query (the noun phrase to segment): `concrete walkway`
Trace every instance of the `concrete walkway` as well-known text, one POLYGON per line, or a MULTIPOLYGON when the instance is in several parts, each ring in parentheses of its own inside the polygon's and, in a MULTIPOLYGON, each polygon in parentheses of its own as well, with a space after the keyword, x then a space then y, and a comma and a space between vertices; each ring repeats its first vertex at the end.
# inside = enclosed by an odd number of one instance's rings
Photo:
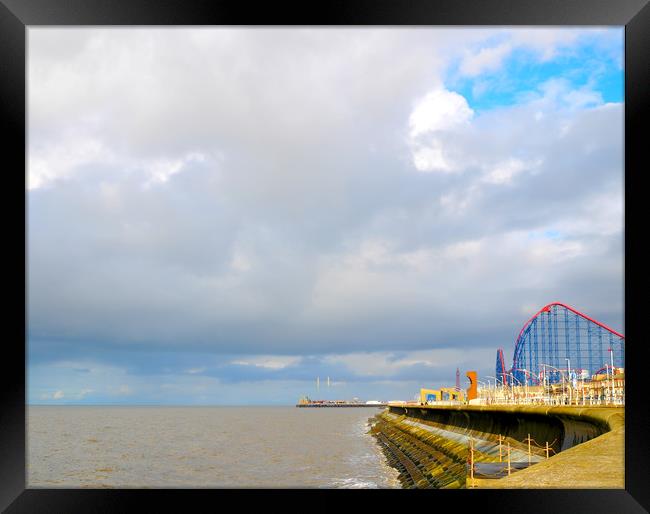
POLYGON ((509 477, 494 480, 484 479, 475 479, 476 488, 504 489, 513 488, 577 488, 581 489, 600 488, 625 488, 624 471, 624 441, 625 427, 621 426, 600 436, 562 452, 529 468, 518 472, 509 477))

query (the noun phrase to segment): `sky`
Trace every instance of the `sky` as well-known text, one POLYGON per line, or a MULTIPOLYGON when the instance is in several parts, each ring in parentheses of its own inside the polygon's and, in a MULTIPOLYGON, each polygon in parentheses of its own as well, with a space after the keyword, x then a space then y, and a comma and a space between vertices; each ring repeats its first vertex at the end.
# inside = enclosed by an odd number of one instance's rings
POLYGON ((497 347, 502 347, 508 365, 520 327, 545 304, 559 300, 624 333, 623 272, 623 173, 624 28, 422 28, 78 28, 28 27, 27 296, 27 401, 32 404, 295 404, 300 397, 375 400, 411 399, 423 387, 454 386, 456 373, 475 369, 481 379, 494 374, 497 347))

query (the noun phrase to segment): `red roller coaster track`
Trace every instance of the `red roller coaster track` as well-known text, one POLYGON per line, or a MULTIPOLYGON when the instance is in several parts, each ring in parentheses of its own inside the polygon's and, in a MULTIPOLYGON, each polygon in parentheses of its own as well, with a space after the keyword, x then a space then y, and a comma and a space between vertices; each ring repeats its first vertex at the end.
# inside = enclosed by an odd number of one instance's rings
POLYGON ((594 323, 599 326, 603 328, 624 339, 624 336, 610 327, 604 324, 597 321, 583 313, 565 304, 558 302, 552 302, 543 307, 525 323, 520 332, 517 339, 518 343, 523 333, 527 327, 537 316, 543 312, 548 312, 552 306, 560 306, 565 308, 587 320, 594 323))

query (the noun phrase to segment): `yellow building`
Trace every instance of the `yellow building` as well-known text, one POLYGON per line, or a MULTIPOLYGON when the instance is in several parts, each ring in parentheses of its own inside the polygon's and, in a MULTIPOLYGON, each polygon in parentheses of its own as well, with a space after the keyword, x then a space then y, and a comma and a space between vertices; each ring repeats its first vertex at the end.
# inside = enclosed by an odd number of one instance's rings
POLYGON ((444 401, 464 401, 464 394, 462 390, 459 391, 451 387, 445 387, 438 389, 426 389, 424 388, 420 390, 420 404, 429 404, 444 401))

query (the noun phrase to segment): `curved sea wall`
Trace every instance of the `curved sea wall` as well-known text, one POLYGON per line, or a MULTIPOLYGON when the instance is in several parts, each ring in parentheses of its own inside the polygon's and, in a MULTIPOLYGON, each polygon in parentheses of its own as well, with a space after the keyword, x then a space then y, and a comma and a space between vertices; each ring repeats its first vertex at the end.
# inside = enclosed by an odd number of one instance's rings
POLYGON ((404 487, 466 488, 470 461, 474 466, 474 475, 493 478, 510 475, 516 471, 546 460, 551 461, 556 454, 624 426, 624 410, 620 408, 591 407, 502 406, 403 406, 391 405, 388 409, 371 419, 371 432, 377 439, 389 463, 400 471, 400 479, 404 487))

